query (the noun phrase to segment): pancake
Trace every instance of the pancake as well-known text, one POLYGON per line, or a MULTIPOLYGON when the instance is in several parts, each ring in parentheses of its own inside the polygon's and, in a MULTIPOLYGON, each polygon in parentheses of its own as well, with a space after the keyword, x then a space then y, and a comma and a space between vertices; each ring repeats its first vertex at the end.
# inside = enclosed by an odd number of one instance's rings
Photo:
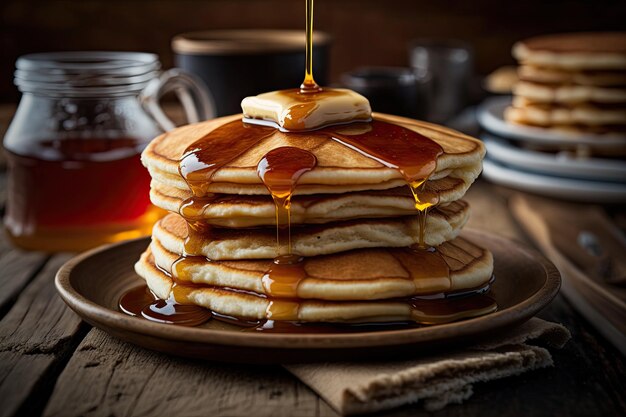
MULTIPOLYGON (((444 257, 450 268, 450 280, 443 277, 432 277, 413 280, 408 272, 393 254, 403 252, 403 249, 390 249, 384 248, 362 249, 335 254, 306 258, 304 268, 307 275, 298 285, 297 294, 299 298, 329 300, 368 300, 406 297, 444 292, 465 290, 480 287, 490 280, 493 269, 493 260, 490 252, 473 244, 461 236, 451 241, 443 243, 437 249, 444 257)), ((262 278, 272 264, 272 260, 207 261, 202 258, 190 258, 181 277, 172 266, 179 259, 179 255, 164 248, 157 239, 153 239, 150 249, 155 265, 184 283, 230 288, 251 291, 260 294, 267 294, 262 278)))
MULTIPOLYGON (((269 299, 263 295, 247 291, 240 291, 218 286, 193 286, 178 295, 176 302, 201 306, 220 314, 241 319, 252 320, 277 319, 269 314, 271 304, 286 303, 293 311, 292 316, 283 316, 281 319, 302 322, 388 322, 409 320, 432 324, 434 319, 432 315, 426 314, 428 301, 415 305, 400 299, 355 301, 333 301, 314 299, 306 299, 294 302, 269 299)), ((153 293, 161 299, 167 299, 172 291, 173 281, 169 276, 155 265, 152 253, 149 248, 136 264, 135 269, 138 275, 144 279, 153 293)), ((334 287, 337 294, 350 291, 345 283, 328 281, 325 286, 316 279, 306 284, 307 291, 314 291, 330 294, 329 286, 334 287)), ((468 311, 462 308, 462 300, 458 305, 460 311, 447 311, 441 314, 441 322, 453 321, 456 313, 459 317, 468 318, 468 311)), ((476 310, 475 316, 495 311, 497 305, 488 299, 482 299, 481 308, 476 310)), ((477 270, 482 270, 484 275, 491 270, 486 257, 484 262, 477 262, 471 267, 477 270)), ((392 287, 391 280, 382 285, 392 287)), ((326 262, 318 265, 323 269, 326 262)), ((456 303, 447 303, 453 308, 456 303)), ((486 256, 490 259, 490 254, 486 256)))
POLYGON ((484 78, 483 87, 489 92, 493 94, 511 94, 513 87, 518 81, 519 79, 516 66, 504 66, 498 68, 484 78))
POLYGON ((504 115, 506 120, 516 123, 527 124, 539 126, 570 125, 601 126, 617 126, 622 125, 626 127, 626 105, 617 107, 605 108, 587 104, 583 104, 567 106, 557 106, 538 103, 530 103, 523 99, 519 101, 517 97, 513 100, 513 106, 506 109, 504 115))
MULTIPOLYGON (((291 227, 291 238, 293 252, 303 256, 316 256, 363 248, 380 247, 405 247, 419 243, 419 223, 416 215, 395 218, 365 219, 328 223, 322 225, 291 227)), ((213 260, 270 259, 276 257, 276 228, 233 229, 225 228, 212 228, 199 252, 193 255, 202 255, 213 260)), ((456 237, 469 217, 469 205, 461 200, 437 208, 429 214, 426 223, 425 244, 429 246, 437 246, 456 237)), ((179 215, 169 214, 154 225, 153 236, 164 247, 172 253, 183 254, 183 243, 187 233, 186 223, 179 215)))
MULTIPOLYGON (((313 153, 317 159, 317 167, 301 176, 294 195, 341 193, 355 191, 388 189, 405 185, 405 181, 397 170, 386 167, 380 163, 313 131, 297 135, 283 133, 277 130, 274 134, 217 171, 207 191, 214 193, 256 195, 269 193, 258 177, 256 169, 258 163, 267 152, 280 146, 295 146, 313 153)), ((446 153, 439 158, 433 180, 448 177, 462 179, 465 191, 480 173, 484 147, 480 141, 446 128, 405 118, 374 114, 375 119, 400 124, 430 138, 441 145, 446 153)), ((186 148, 214 129, 226 123, 240 119, 242 115, 235 115, 186 126, 164 134, 152 141, 142 154, 142 160, 154 180, 161 184, 184 190, 189 189, 178 171, 179 160, 186 148)))
POLYGON ((569 84, 604 87, 614 87, 612 86, 622 87, 626 86, 626 70, 589 70, 569 71, 561 69, 539 67, 528 65, 522 65, 516 69, 520 80, 533 82, 543 84, 569 84))
POLYGON ((626 155, 626 146, 617 143, 613 146, 604 146, 601 148, 592 147, 591 149, 586 145, 577 143, 577 140, 590 134, 594 135, 600 141, 605 138, 622 139, 626 133, 626 127, 623 125, 612 126, 606 125, 597 126, 568 124, 570 125, 553 125, 545 126, 533 124, 529 121, 521 118, 517 119, 514 112, 510 112, 511 108, 505 109, 505 117, 508 122, 514 124, 545 129, 551 132, 558 133, 564 137, 571 139, 571 145, 563 143, 557 146, 553 145, 532 145, 532 149, 557 152, 561 150, 571 149, 584 150, 583 155, 588 155, 590 150, 593 155, 616 156, 622 156, 626 155))
MULTIPOLYGON (((387 190, 366 191, 338 194, 326 194, 311 196, 297 196, 292 199, 291 210, 291 224, 318 224, 336 221, 369 218, 391 217, 416 214, 415 201, 408 187, 405 185, 387 190)), ((269 195, 249 195, 241 196, 221 194, 209 205, 204 210, 202 214, 204 220, 211 225, 235 228, 265 226, 275 226, 275 204, 269 195)), ((182 201, 192 196, 190 192, 153 181, 151 185, 150 197, 153 204, 163 209, 177 213, 182 201)), ((465 193, 463 180, 447 177, 442 179, 428 182, 427 190, 438 192, 441 204, 457 200, 465 193)))
POLYGON ((617 103, 626 105, 626 88, 614 88, 590 86, 578 85, 555 85, 543 84, 525 81, 520 81, 515 86, 513 92, 515 96, 542 103, 583 103, 587 102, 616 104, 617 103))
POLYGON ((596 33, 579 33, 557 34, 533 37, 516 43, 513 48, 513 56, 522 63, 535 66, 573 70, 600 69, 626 69, 626 32, 598 32, 596 33))

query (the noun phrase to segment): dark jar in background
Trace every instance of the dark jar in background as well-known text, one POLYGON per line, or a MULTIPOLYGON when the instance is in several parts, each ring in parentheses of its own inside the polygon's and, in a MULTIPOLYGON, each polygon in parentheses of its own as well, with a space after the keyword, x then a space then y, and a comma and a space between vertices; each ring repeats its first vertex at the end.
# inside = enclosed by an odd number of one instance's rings
POLYGON ((8 233, 16 245, 28 249, 51 251, 79 251, 102 244, 148 235, 152 225, 163 213, 149 202, 150 175, 140 162, 140 154, 151 139, 173 126, 158 105, 159 97, 168 90, 176 90, 186 96, 187 113, 192 122, 211 117, 212 107, 207 92, 190 77, 175 70, 160 74, 160 64, 156 55, 144 53, 108 52, 63 52, 28 55, 20 58, 16 63, 15 83, 23 94, 16 113, 4 138, 4 148, 8 164, 8 194, 4 222, 8 233))
POLYGON ((342 85, 363 95, 368 99, 373 110, 378 112, 419 119, 424 119, 427 115, 430 99, 431 79, 429 74, 425 72, 417 72, 410 68, 396 67, 362 67, 341 75, 341 81, 342 85))

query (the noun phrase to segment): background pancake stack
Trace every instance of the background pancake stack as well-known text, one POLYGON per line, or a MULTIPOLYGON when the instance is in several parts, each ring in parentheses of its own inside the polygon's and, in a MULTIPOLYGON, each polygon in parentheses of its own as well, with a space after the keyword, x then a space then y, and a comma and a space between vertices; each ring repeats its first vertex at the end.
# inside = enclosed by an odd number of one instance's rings
MULTIPOLYGON (((400 172, 314 131, 296 134, 276 131, 214 172, 207 187, 212 199, 203 208, 193 227, 202 238, 191 254, 185 243, 187 223, 178 213, 193 195, 179 171, 179 162, 188 147, 215 130, 230 123, 240 123, 241 114, 180 128, 156 138, 144 151, 142 158, 152 177, 151 198, 154 204, 171 212, 155 226, 151 245, 136 265, 136 270, 158 298, 205 307, 220 315, 253 321, 276 320, 303 322, 345 322, 349 323, 407 321, 422 323, 439 323, 488 313, 496 308, 494 301, 483 295, 475 295, 456 302, 447 302, 445 298, 486 290, 492 277, 493 261, 490 252, 458 236, 469 215, 469 205, 461 199, 480 172, 484 149, 479 141, 448 129, 407 119, 375 114, 375 120, 399 124, 438 143, 445 151, 437 160, 437 168, 425 184, 425 191, 437 195, 439 204, 431 209, 426 219, 424 241, 427 246, 436 247, 436 252, 414 251, 407 247, 419 244, 420 228, 414 198, 400 172), (294 282, 276 282, 269 279, 274 257, 278 255, 275 205, 257 172, 257 166, 268 152, 287 145, 310 152, 318 160, 315 168, 300 177, 291 202, 291 246, 293 253, 304 257, 302 276, 294 282), (445 271, 435 262, 445 260, 445 271)), ((231 137, 233 145, 241 138, 231 137)))
POLYGON ((484 164, 484 176, 493 182, 536 194, 588 203, 626 203, 626 81, 626 32, 580 33, 540 36, 521 41, 514 45, 512 53, 519 63, 517 70, 518 81, 512 87, 512 96, 498 96, 487 99, 479 108, 478 121, 485 131, 481 136, 488 150, 488 156, 484 164))
POLYGON ((542 36, 528 39, 515 44, 513 54, 520 64, 518 69, 519 81, 515 87, 512 106, 505 111, 505 119, 512 123, 535 126, 569 132, 596 133, 602 134, 626 132, 626 33, 578 33, 542 36))

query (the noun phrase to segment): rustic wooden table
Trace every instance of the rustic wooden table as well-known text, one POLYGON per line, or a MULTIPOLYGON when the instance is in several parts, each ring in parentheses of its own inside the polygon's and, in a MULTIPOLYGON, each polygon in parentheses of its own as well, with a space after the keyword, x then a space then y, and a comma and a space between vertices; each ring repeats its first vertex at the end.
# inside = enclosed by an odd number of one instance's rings
MULTIPOLYGON (((335 416, 335 412, 313 392, 279 366, 250 366, 213 363, 175 358, 126 344, 83 322, 65 305, 56 293, 53 283, 55 272, 72 255, 24 252, 11 246, 8 240, 0 235, 0 416, 256 416, 335 416)), ((562 323, 570 329, 573 337, 563 350, 553 352, 556 366, 504 380, 475 385, 475 395, 462 405, 452 406, 433 414, 437 416, 459 415, 480 417, 525 415, 550 416, 626 415, 626 370, 624 358, 572 309, 563 297, 559 296, 539 315, 546 319, 562 323)), ((527 240, 507 211, 506 191, 479 180, 466 196, 472 206, 472 216, 468 227, 480 228, 523 241, 527 240)), ((394 410, 385 414, 391 416, 411 416, 427 414, 417 405, 394 410)), ((5 201, 5 179, 0 174, 0 203, 5 201)))

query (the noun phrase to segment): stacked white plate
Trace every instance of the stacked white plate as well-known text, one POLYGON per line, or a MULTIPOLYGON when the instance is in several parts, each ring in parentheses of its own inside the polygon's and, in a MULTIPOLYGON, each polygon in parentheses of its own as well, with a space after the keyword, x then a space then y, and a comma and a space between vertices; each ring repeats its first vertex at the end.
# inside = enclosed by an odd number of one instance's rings
POLYGON ((568 134, 537 127, 513 125, 505 121, 503 116, 504 110, 511 102, 511 97, 495 97, 485 101, 478 110, 478 121, 485 132, 481 137, 487 146, 487 156, 483 165, 483 175, 492 182, 533 193, 576 201, 594 203, 626 203, 626 160, 610 158, 583 156, 596 151, 606 155, 617 149, 626 149, 626 135, 618 135, 568 134), (534 150, 538 148, 551 149, 551 151, 534 150))

